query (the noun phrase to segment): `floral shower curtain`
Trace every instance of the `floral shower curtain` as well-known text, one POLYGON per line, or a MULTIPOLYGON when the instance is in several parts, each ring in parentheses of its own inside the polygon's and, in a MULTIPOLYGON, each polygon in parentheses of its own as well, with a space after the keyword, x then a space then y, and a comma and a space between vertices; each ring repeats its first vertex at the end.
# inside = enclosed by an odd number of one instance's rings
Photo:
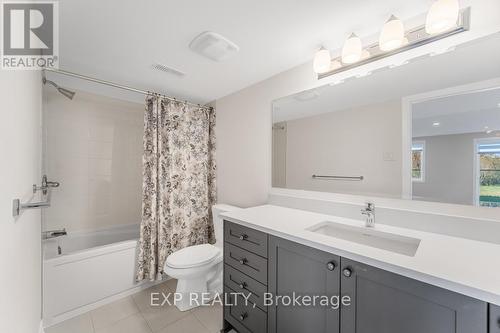
POLYGON ((163 98, 158 95, 151 95, 146 98, 146 108, 144 120, 143 187, 142 218, 140 234, 140 248, 138 258, 137 280, 155 280, 163 270, 164 264, 168 255, 175 251, 188 246, 207 243, 214 243, 215 239, 211 210, 216 198, 215 179, 216 170, 215 157, 215 113, 213 109, 199 106, 193 106, 183 102, 163 98))

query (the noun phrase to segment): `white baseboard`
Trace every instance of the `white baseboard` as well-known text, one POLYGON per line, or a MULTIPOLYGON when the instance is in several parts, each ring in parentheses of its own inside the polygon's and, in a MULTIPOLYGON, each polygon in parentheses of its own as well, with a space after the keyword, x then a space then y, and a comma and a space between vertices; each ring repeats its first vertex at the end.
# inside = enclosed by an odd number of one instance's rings
POLYGON ((162 283, 170 279, 170 278, 164 280, 151 282, 149 281, 142 284, 136 287, 132 288, 111 296, 104 298, 98 301, 75 309, 53 317, 49 318, 44 318, 41 325, 41 329, 40 333, 44 333, 43 328, 47 328, 58 324, 69 319, 73 318, 93 310, 100 307, 118 300, 131 295, 160 283, 162 283))

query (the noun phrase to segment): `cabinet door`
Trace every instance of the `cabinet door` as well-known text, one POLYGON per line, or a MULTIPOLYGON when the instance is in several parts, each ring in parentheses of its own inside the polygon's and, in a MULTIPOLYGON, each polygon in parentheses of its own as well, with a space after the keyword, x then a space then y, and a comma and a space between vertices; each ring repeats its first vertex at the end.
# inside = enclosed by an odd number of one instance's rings
MULTIPOLYGON (((339 271, 340 257, 275 237, 270 237, 269 244, 269 278, 268 283, 269 291, 273 296, 282 295, 303 295, 338 296, 340 292, 339 287, 340 276, 339 271)), ((269 333, 339 333, 339 310, 331 307, 311 306, 286 306, 286 303, 268 307, 269 333)))
POLYGON ((472 298, 379 269, 342 258, 341 267, 341 294, 351 296, 352 305, 341 308, 341 333, 487 333, 487 304, 472 298))
POLYGON ((500 333, 500 306, 497 306, 492 304, 490 305, 489 328, 489 333, 500 333))

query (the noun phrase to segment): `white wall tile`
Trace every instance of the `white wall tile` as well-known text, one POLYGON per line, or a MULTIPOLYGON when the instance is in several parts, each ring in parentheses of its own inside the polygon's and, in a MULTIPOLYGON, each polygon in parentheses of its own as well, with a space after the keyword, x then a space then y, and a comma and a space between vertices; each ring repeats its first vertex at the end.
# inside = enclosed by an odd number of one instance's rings
POLYGON ((45 171, 50 179, 61 182, 60 188, 53 192, 53 206, 44 212, 44 229, 48 230, 65 227, 70 231, 98 229, 121 224, 139 223, 141 215, 142 179, 142 155, 143 105, 125 102, 78 91, 73 100, 69 100, 51 90, 45 90, 47 97, 44 113, 44 126, 46 131, 44 161, 45 171))

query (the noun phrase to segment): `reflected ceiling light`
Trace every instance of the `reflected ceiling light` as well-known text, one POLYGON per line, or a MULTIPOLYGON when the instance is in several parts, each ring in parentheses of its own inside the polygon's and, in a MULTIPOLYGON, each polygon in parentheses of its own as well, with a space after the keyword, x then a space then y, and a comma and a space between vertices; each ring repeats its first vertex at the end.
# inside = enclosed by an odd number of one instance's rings
POLYGON ((439 122, 433 122, 432 125, 434 127, 438 127, 442 124, 439 122))
POLYGON ((332 86, 335 86, 341 84, 345 82, 345 80, 338 80, 336 81, 332 82, 328 85, 332 86))
POLYGON ((396 63, 390 65, 389 68, 391 68, 391 69, 399 67, 405 65, 409 64, 409 61, 407 60, 404 61, 396 63))
POLYGON ((458 0, 436 0, 431 7, 427 15, 425 28, 428 34, 432 35, 444 32, 456 26, 458 20, 460 8, 458 0))
POLYGON ((356 78, 360 78, 368 76, 372 74, 373 73, 369 71, 367 72, 361 73, 357 75, 356 74, 356 78))
POLYGON ((313 65, 314 71, 315 73, 319 74, 328 72, 330 70, 331 62, 331 56, 329 50, 323 47, 321 47, 316 53, 314 57, 313 65))
POLYGON ((350 64, 358 62, 362 57, 362 46, 361 39, 355 34, 353 32, 345 42, 342 51, 342 62, 346 64, 350 64))
POLYGON ((385 24, 380 35, 379 40, 379 46, 382 51, 391 51, 400 47, 404 45, 405 35, 404 25, 403 25, 402 21, 393 15, 389 19, 385 24))

